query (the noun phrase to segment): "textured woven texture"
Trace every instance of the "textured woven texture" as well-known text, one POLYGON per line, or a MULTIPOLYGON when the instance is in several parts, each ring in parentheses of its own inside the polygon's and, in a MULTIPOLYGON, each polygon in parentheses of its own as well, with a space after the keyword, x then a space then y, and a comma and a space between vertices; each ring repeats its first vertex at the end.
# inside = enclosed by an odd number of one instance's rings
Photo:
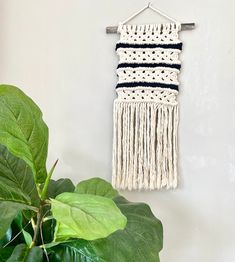
POLYGON ((175 188, 177 185, 177 138, 178 116, 178 104, 177 99, 179 82, 178 77, 181 66, 179 55, 182 49, 182 44, 178 37, 178 33, 181 25, 172 23, 167 24, 149 25, 124 25, 120 24, 118 30, 120 34, 120 39, 116 46, 116 51, 119 57, 119 62, 117 70, 118 80, 116 91, 118 96, 114 103, 114 131, 113 154, 113 184, 116 188, 125 189, 146 189, 175 188))

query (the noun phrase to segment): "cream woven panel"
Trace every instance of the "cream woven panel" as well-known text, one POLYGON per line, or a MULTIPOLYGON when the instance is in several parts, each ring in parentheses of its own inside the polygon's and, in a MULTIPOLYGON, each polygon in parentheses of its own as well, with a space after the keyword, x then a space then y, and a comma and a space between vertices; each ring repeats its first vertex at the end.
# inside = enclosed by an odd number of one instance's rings
POLYGON ((113 154, 113 184, 116 188, 125 189, 146 189, 175 188, 177 185, 177 139, 178 117, 178 103, 177 99, 179 82, 178 77, 181 66, 179 56, 182 49, 182 44, 178 36, 180 25, 172 23, 167 24, 149 25, 124 25, 120 24, 118 30, 120 34, 120 39, 116 46, 116 51, 119 57, 119 62, 117 70, 118 80, 116 91, 118 96, 114 103, 114 131, 113 154))

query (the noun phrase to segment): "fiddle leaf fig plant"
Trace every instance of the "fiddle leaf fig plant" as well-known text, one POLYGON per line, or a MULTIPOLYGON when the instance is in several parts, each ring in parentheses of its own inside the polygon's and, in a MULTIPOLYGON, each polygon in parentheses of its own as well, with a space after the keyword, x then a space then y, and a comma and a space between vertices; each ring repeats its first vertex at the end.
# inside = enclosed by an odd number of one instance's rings
POLYGON ((115 190, 111 184, 102 179, 97 177, 86 180, 74 185, 70 179, 66 178, 55 181, 52 177, 58 161, 47 171, 46 164, 48 148, 48 128, 43 120, 41 111, 35 103, 17 87, 6 85, 0 85, 0 229, 0 262, 40 262, 44 261, 65 262, 159 262, 159 256, 163 243, 163 231, 161 222, 153 215, 149 206, 143 203, 133 203, 128 201, 115 190))

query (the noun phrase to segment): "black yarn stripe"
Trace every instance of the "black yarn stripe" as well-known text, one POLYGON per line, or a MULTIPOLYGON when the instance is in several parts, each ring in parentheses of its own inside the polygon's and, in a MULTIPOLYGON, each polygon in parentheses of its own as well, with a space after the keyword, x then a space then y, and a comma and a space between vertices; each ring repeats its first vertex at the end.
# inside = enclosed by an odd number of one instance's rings
POLYGON ((178 85, 162 83, 154 82, 129 82, 125 83, 118 83, 116 87, 117 88, 124 88, 141 87, 154 87, 167 88, 175 90, 179 91, 178 90, 178 85))
POLYGON ((124 68, 129 67, 133 68, 142 67, 149 67, 153 68, 158 67, 174 68, 180 70, 181 66, 180 64, 176 64, 160 63, 120 63, 117 68, 124 68))
POLYGON ((182 43, 170 44, 138 44, 122 43, 117 43, 116 46, 116 51, 119 48, 160 48, 173 49, 177 49, 182 50, 182 43))

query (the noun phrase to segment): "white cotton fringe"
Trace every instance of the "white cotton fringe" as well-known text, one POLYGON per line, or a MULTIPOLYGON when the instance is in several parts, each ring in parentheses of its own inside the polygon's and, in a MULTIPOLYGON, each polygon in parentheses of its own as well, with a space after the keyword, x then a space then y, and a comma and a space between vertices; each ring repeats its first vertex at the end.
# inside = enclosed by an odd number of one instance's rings
POLYGON ((178 110, 178 105, 161 104, 152 102, 141 101, 137 102, 129 102, 115 100, 114 105, 114 125, 113 148, 113 168, 112 183, 115 188, 124 190, 147 189, 149 190, 167 188, 168 189, 177 187, 177 133, 179 117, 178 110))

